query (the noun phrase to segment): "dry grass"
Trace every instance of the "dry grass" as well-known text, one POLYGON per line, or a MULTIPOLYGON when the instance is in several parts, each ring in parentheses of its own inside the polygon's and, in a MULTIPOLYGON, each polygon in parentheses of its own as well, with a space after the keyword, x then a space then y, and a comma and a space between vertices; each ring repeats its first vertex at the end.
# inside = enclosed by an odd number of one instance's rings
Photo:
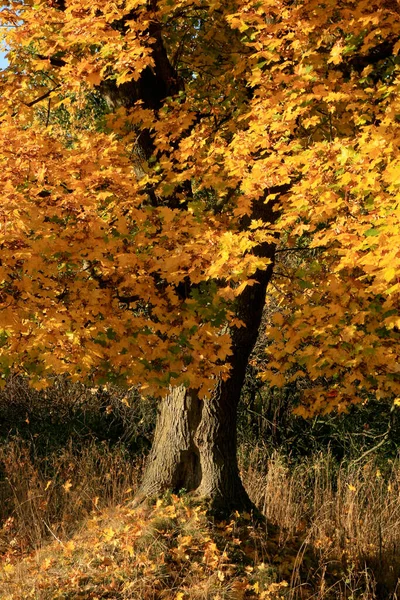
MULTIPOLYGON (((351 464, 338 466, 329 454, 321 454, 290 469, 284 458, 277 453, 268 458, 258 447, 250 458, 250 465, 243 473, 245 484, 255 504, 264 512, 269 522, 277 524, 280 529, 280 542, 283 546, 299 534, 303 537, 304 545, 313 549, 317 559, 321 588, 329 589, 332 584, 332 576, 341 571, 346 573, 347 584, 342 582, 342 588, 364 589, 364 598, 397 598, 400 586, 400 460, 388 461, 386 465, 380 467, 374 458, 351 464)), ((336 583, 338 594, 343 594, 343 589, 336 583)))
POLYGON ((128 394, 122 390, 111 388, 89 388, 79 384, 71 384, 63 377, 55 378, 51 387, 41 392, 31 389, 26 379, 13 375, 8 380, 5 389, 0 391, 0 552, 19 554, 41 546, 49 538, 64 538, 72 534, 92 511, 120 503, 138 486, 143 462, 141 447, 152 429, 154 406, 138 401, 134 390, 128 394), (136 459, 132 460, 128 447, 136 449, 136 459))
POLYGON ((14 600, 31 597, 45 600, 52 598, 168 598, 181 600, 271 598, 330 600, 397 600, 397 586, 400 574, 400 465, 398 461, 387 464, 386 473, 370 458, 362 463, 337 466, 329 455, 319 455, 291 469, 277 452, 268 458, 260 448, 254 449, 242 474, 252 498, 268 519, 267 531, 258 529, 248 521, 237 519, 213 528, 202 510, 174 497, 171 504, 164 502, 155 508, 134 512, 125 504, 137 485, 141 465, 134 466, 128 455, 118 448, 111 452, 93 442, 78 452, 70 445, 51 462, 31 458, 27 446, 15 440, 0 457, 8 475, 3 490, 11 515, 5 521, 0 535, 3 553, 3 585, 8 595, 0 595, 14 600), (32 547, 42 549, 21 562, 18 557, 32 547), (285 580, 288 587, 273 587, 285 580), (53 546, 43 543, 53 537, 53 546))
POLYGON ((140 436, 140 427, 145 423, 146 436, 151 429, 152 411, 137 413, 132 399, 110 393, 101 395, 77 386, 68 386, 61 380, 43 396, 30 391, 23 380, 13 379, 3 400, 0 393, 0 422, 17 422, 24 439, 13 431, 0 446, 0 551, 2 557, 0 598, 121 598, 191 600, 236 600, 252 598, 287 598, 291 600, 398 600, 400 593, 400 460, 378 464, 371 454, 358 462, 338 465, 328 453, 314 456, 293 466, 279 453, 269 454, 263 447, 256 447, 242 459, 242 477, 253 500, 268 518, 268 531, 257 529, 248 521, 235 519, 219 528, 211 525, 200 509, 173 498, 171 510, 166 503, 145 512, 132 512, 126 504, 137 487, 142 468, 140 448, 134 459, 123 445, 100 443, 88 429, 89 417, 113 428, 116 419, 124 424, 125 442, 140 436), (48 447, 47 428, 53 437, 77 415, 85 424, 72 441, 48 447), (55 420, 48 425, 49 411, 54 411, 55 420), (111 541, 103 532, 114 530, 111 541), (288 587, 278 587, 281 581, 287 581, 288 587))
POLYGON ((287 595, 288 584, 280 579, 279 555, 271 554, 265 534, 254 526, 246 515, 242 518, 233 517, 231 521, 217 526, 210 522, 201 506, 173 495, 155 506, 138 509, 121 506, 93 515, 87 522, 85 528, 71 540, 50 545, 15 565, 7 562, 0 573, 0 584, 4 600, 22 600, 29 599, 52 600, 66 598, 72 600, 109 598, 123 600, 245 600, 267 599, 277 600, 287 595), (277 557, 276 567, 272 564, 277 557))
POLYGON ((133 462, 126 451, 121 447, 110 448, 91 441, 84 447, 76 450, 71 443, 60 453, 51 455, 47 458, 32 457, 31 452, 32 448, 20 439, 15 439, 0 448, 0 463, 3 473, 3 479, 0 483, 0 517, 2 524, 0 528, 0 551, 6 552, 12 549, 15 554, 42 547, 44 541, 50 537, 57 539, 64 539, 73 533, 92 511, 118 504, 136 489, 142 466, 140 461, 133 462))

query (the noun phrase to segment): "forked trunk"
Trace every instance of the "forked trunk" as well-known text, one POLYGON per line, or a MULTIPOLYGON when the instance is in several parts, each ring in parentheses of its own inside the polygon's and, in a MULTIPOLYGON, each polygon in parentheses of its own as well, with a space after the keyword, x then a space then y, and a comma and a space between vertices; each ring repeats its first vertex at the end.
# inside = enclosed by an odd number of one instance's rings
POLYGON ((168 490, 194 492, 201 497, 210 500, 214 509, 249 508, 251 504, 240 480, 236 456, 236 403, 227 401, 226 395, 220 392, 225 382, 220 382, 211 398, 200 400, 194 390, 188 390, 183 387, 172 388, 169 394, 161 403, 152 450, 150 454, 140 492, 138 496, 140 500, 157 496, 168 490))
MULTIPOLYGON (((249 357, 257 338, 265 299, 266 288, 272 272, 272 264, 266 270, 255 273, 258 284, 245 289, 238 302, 237 314, 246 326, 231 330, 233 353, 230 357, 231 371, 227 381, 218 381, 210 397, 199 400, 195 390, 189 390, 182 387, 172 388, 166 398, 161 401, 152 450, 149 456, 141 488, 137 496, 138 501, 160 495, 167 490, 192 492, 209 501, 214 510, 226 512, 233 509, 249 509, 252 505, 240 479, 237 461, 237 433, 236 428, 237 410, 249 357)), ((273 258, 274 250, 272 245, 258 248, 261 255, 273 258)))
MULTIPOLYGON (((244 380, 248 359, 256 341, 261 320, 267 285, 272 273, 272 265, 265 270, 261 270, 252 276, 258 283, 242 293, 238 301, 237 315, 246 327, 231 330, 233 354, 230 358, 231 370, 229 378, 225 381, 218 381, 210 398, 199 400, 195 390, 188 390, 182 387, 171 389, 167 397, 161 402, 154 440, 141 488, 137 497, 138 501, 161 494, 167 490, 195 492, 200 496, 209 499, 215 509, 247 508, 252 505, 240 480, 236 454, 237 446, 236 427, 237 409, 244 380)), ((155 21, 149 25, 152 42, 154 67, 144 69, 138 82, 132 82, 118 86, 108 82, 102 85, 103 94, 111 107, 132 106, 140 99, 144 107, 158 111, 166 97, 179 93, 182 84, 177 72, 170 62, 162 38, 162 27, 155 21)), ((244 228, 249 225, 251 218, 273 223, 277 217, 271 202, 265 204, 265 197, 255 199, 251 217, 245 217, 242 224, 244 228)), ((142 130, 136 154, 138 159, 133 167, 139 179, 143 174, 140 160, 149 158, 155 149, 150 131, 142 130)), ((172 195, 168 201, 168 207, 185 210, 181 197, 182 191, 189 200, 192 193, 189 179, 177 189, 177 199, 172 195)), ((274 244, 263 243, 253 251, 261 257, 273 259, 275 250, 274 244)), ((148 202, 155 206, 158 202, 154 190, 148 189, 148 202)), ((284 192, 285 185, 265 191, 272 194, 284 192)), ((157 0, 151 0, 150 4, 156 8, 157 0)))
MULTIPOLYGON (((238 299, 237 314, 246 327, 231 330, 233 354, 230 358, 231 372, 228 381, 218 381, 210 398, 199 400, 195 391, 182 388, 171 389, 169 394, 161 403, 154 441, 138 499, 158 495, 168 489, 194 491, 203 497, 209 498, 214 506, 225 509, 249 507, 250 503, 239 476, 236 454, 236 414, 248 359, 257 338, 265 297, 266 287, 271 275, 272 266, 265 270, 257 272, 252 278, 257 280, 258 284, 247 288, 238 299)), ((170 61, 162 39, 163 26, 155 20, 150 19, 148 32, 151 43, 153 66, 144 68, 138 81, 131 81, 118 86, 114 81, 103 81, 98 88, 110 107, 115 110, 122 106, 131 109, 139 100, 144 108, 158 111, 167 97, 176 95, 182 88, 182 82, 175 68, 170 61)), ((139 179, 144 175, 143 164, 154 152, 154 143, 151 133, 145 129, 140 132, 134 151, 133 169, 139 179)), ((272 223, 277 218, 271 203, 265 204, 265 197, 254 200, 252 218, 272 223)), ((191 198, 191 181, 187 180, 178 189, 177 199, 172 195, 166 202, 167 207, 185 209, 181 197, 182 192, 191 198)), ((274 258, 274 244, 261 244, 255 251, 260 256, 274 258)), ((130 21, 135 19, 135 8, 121 20, 113 25, 122 32, 130 21)), ((159 200, 154 190, 149 186, 146 200, 150 205, 157 206, 159 200)), ((51 64, 61 67, 66 63, 55 56, 50 58, 51 64)), ((285 192, 285 185, 274 189, 267 189, 265 193, 285 192)), ((61 11, 65 10, 65 1, 56 0, 55 4, 61 11)), ((149 6, 157 13, 157 0, 149 0, 149 6)), ((250 217, 242 219, 244 228, 250 224, 250 217)))

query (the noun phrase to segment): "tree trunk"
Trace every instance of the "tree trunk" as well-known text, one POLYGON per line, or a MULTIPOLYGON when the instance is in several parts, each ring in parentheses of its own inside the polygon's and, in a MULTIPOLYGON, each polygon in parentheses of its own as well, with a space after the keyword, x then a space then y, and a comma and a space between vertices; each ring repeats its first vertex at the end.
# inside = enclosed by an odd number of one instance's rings
MULTIPOLYGON (((159 495, 168 490, 178 491, 182 489, 208 499, 215 511, 248 508, 252 506, 240 479, 236 453, 237 447, 237 434, 236 429, 237 409, 244 380, 248 359, 256 341, 261 320, 267 285, 272 273, 272 265, 267 269, 256 273, 253 277, 259 284, 247 289, 240 296, 237 306, 237 315, 246 327, 231 330, 233 354, 230 358, 231 371, 228 380, 217 382, 213 392, 209 398, 199 400, 195 390, 188 390, 182 387, 173 388, 160 404, 154 439, 143 480, 136 502, 159 495)), ((167 96, 177 94, 182 85, 176 72, 169 60, 163 43, 161 26, 152 21, 149 30, 152 40, 154 67, 145 69, 138 82, 129 82, 118 87, 112 82, 103 82, 100 88, 109 105, 115 108, 122 106, 130 107, 140 98, 144 107, 158 110, 167 96)), ((276 219, 271 204, 265 204, 265 198, 260 198, 254 202, 252 218, 266 218, 270 223, 276 219)), ((149 131, 143 130, 140 136, 139 154, 147 158, 154 152, 153 141, 149 131)), ((274 244, 261 244, 256 251, 258 255, 274 259, 274 244)), ((181 183, 187 197, 191 197, 191 181, 181 183)), ((150 203, 157 206, 157 198, 152 190, 148 190, 150 203)), ((175 207, 174 195, 168 199, 168 207, 175 207)), ((175 205, 184 210, 180 197, 175 205)), ((248 216, 243 222, 243 228, 250 224, 248 216)), ((140 163, 135 169, 140 178, 140 163)))
POLYGON ((224 382, 219 382, 211 398, 200 400, 194 390, 188 390, 183 387, 172 388, 166 398, 161 402, 153 444, 141 488, 138 495, 139 501, 161 495, 165 490, 195 492, 199 497, 209 500, 214 510, 225 510, 250 508, 251 504, 240 480, 236 456, 236 407, 234 402, 229 403, 225 394, 221 393, 224 382))
MULTIPOLYGON (((246 326, 231 329, 233 355, 229 357, 231 369, 229 379, 217 381, 211 397, 199 400, 195 390, 188 390, 182 387, 172 389, 160 405, 159 414, 152 448, 141 488, 138 494, 138 500, 157 495, 169 489, 176 491, 184 489, 209 499, 214 507, 219 509, 248 508, 251 504, 240 479, 236 456, 237 442, 236 426, 237 410, 249 357, 256 341, 261 320, 267 285, 272 273, 272 264, 266 270, 258 271, 252 278, 257 280, 258 284, 244 290, 237 302, 237 316, 246 326)), ((118 86, 111 80, 103 81, 98 88, 110 107, 116 109, 122 106, 131 108, 139 99, 144 107, 156 111, 160 109, 165 99, 178 93, 183 84, 169 59, 163 41, 161 24, 150 18, 149 29, 154 65, 143 70, 138 81, 131 81, 118 86)), ((142 130, 135 151, 134 169, 139 179, 144 173, 141 161, 149 158, 154 150, 152 135, 148 130, 142 130)), ((272 223, 278 215, 272 211, 271 203, 265 204, 262 196, 254 201, 252 218, 272 223)), ((261 244, 256 251, 257 255, 274 259, 274 244, 261 244)), ((129 21, 135 19, 135 9, 112 26, 122 32, 129 21)), ((166 206, 184 208, 179 193, 176 203, 173 194, 167 201, 166 206)), ((155 192, 151 188, 146 191, 149 203, 155 206, 159 203, 155 192)), ((61 66, 65 64, 61 58, 42 56, 56 66, 61 66)), ((191 196, 191 180, 180 184, 187 196, 191 196)), ((65 10, 65 0, 56 0, 60 10, 65 10)), ((156 12, 157 0, 149 0, 149 6, 156 12)), ((267 192, 284 192, 285 185, 267 192)), ((250 217, 243 219, 243 228, 249 225, 250 217)))
MULTIPOLYGON (((136 498, 137 503, 149 497, 158 496, 168 490, 177 491, 184 489, 210 501, 213 510, 225 512, 235 509, 250 509, 252 505, 240 479, 237 461, 237 409, 245 377, 248 360, 257 338, 265 300, 266 289, 272 274, 275 245, 264 243, 254 250, 258 256, 271 259, 271 265, 252 276, 259 284, 245 289, 238 300, 236 310, 238 318, 244 323, 244 327, 231 329, 233 354, 229 358, 231 369, 229 379, 217 381, 210 398, 199 399, 195 390, 182 387, 171 388, 169 394, 161 401, 153 443, 141 487, 136 498)), ((157 22, 150 22, 149 31, 153 40, 152 44, 154 67, 145 69, 138 82, 129 82, 118 87, 112 82, 103 83, 101 89, 111 106, 133 106, 139 98, 145 107, 158 111, 167 96, 172 96, 182 90, 182 84, 175 69, 169 60, 162 38, 162 28, 157 22)), ((251 217, 244 217, 242 224, 243 229, 249 225, 251 218, 273 223, 278 218, 271 202, 265 204, 265 196, 255 199, 251 217)), ((139 154, 147 159, 154 151, 153 141, 149 131, 141 130, 139 154)), ((168 207, 184 208, 179 193, 176 204, 173 195, 168 199, 168 207)), ((187 197, 191 197, 191 181, 182 183, 178 191, 184 190, 187 197)), ((287 185, 266 191, 272 194, 286 192, 287 185)), ((157 206, 157 198, 152 190, 148 190, 150 203, 157 206)), ((140 178, 140 164, 136 172, 140 178)), ((151 0, 154 9, 157 0, 151 0)))
MULTIPOLYGON (((138 502, 161 494, 168 490, 176 492, 183 489, 209 501, 213 510, 225 513, 235 509, 250 509, 252 505, 240 479, 237 461, 237 410, 249 357, 257 338, 263 310, 267 285, 272 273, 272 263, 266 270, 255 273, 258 284, 245 289, 238 301, 237 314, 246 326, 231 330, 233 353, 230 357, 231 372, 227 381, 219 380, 209 398, 199 399, 195 390, 188 390, 183 387, 171 388, 169 394, 161 401, 152 449, 149 456, 142 484, 137 497, 138 502)), ((274 246, 260 247, 260 253, 273 259, 274 246)))

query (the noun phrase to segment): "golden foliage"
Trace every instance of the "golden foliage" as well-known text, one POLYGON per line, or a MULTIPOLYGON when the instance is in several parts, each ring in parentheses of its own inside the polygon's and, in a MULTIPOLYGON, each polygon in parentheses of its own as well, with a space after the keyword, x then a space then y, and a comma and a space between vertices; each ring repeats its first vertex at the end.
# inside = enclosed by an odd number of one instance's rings
POLYGON ((229 303, 251 283, 255 271, 266 266, 253 249, 277 235, 289 249, 304 244, 319 251, 316 265, 305 262, 280 282, 281 321, 269 327, 271 361, 263 376, 275 386, 304 374, 316 384, 309 393, 312 410, 329 410, 364 398, 366 393, 394 400, 399 394, 400 285, 399 122, 399 48, 400 18, 395 2, 370 0, 285 3, 280 0, 212 2, 179 0, 108 2, 68 0, 64 3, 15 1, 0 12, 10 65, 1 75, 1 171, 0 364, 4 373, 13 368, 30 372, 37 386, 48 372, 71 373, 72 377, 123 378, 130 384, 146 383, 147 392, 181 383, 209 391, 213 377, 226 375, 231 342, 225 326, 233 318, 229 303), (183 83, 149 108, 140 97, 128 107, 112 104, 102 126, 92 115, 83 117, 91 93, 104 93, 108 87, 137 90, 147 73, 157 73, 156 38, 158 34, 183 83), (280 218, 272 223, 253 215, 254 202, 275 201, 280 218), (152 138, 152 155, 134 159, 138 138, 145 129, 152 138), (202 292, 189 299, 179 290, 187 282, 202 292), (286 184, 286 192, 274 198, 274 188, 286 184), (151 188, 158 202, 145 201, 151 188), (64 122, 55 111, 64 111, 64 122))

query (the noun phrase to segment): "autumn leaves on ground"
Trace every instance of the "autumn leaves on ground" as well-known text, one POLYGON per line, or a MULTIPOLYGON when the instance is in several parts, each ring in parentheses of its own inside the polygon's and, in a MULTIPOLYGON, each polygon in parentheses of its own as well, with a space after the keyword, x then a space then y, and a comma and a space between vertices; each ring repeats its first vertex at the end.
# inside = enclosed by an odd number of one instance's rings
POLYGON ((144 450, 151 435, 154 407, 150 403, 145 407, 117 389, 100 392, 58 382, 54 391, 31 392, 24 381, 15 377, 0 398, 2 473, 0 483, 2 527, 0 531, 1 569, 1 598, 50 600, 57 598, 79 599, 114 598, 189 600, 311 598, 330 600, 389 598, 395 591, 400 568, 397 550, 400 539, 400 464, 375 452, 356 462, 341 463, 329 452, 315 452, 292 463, 283 446, 269 455, 262 439, 249 438, 245 420, 241 425, 243 441, 240 452, 242 478, 256 506, 267 516, 267 524, 254 520, 252 515, 235 513, 220 523, 208 515, 207 508, 185 493, 168 495, 149 505, 133 508, 131 502, 140 479, 144 450), (60 420, 65 428, 60 433, 60 420))

